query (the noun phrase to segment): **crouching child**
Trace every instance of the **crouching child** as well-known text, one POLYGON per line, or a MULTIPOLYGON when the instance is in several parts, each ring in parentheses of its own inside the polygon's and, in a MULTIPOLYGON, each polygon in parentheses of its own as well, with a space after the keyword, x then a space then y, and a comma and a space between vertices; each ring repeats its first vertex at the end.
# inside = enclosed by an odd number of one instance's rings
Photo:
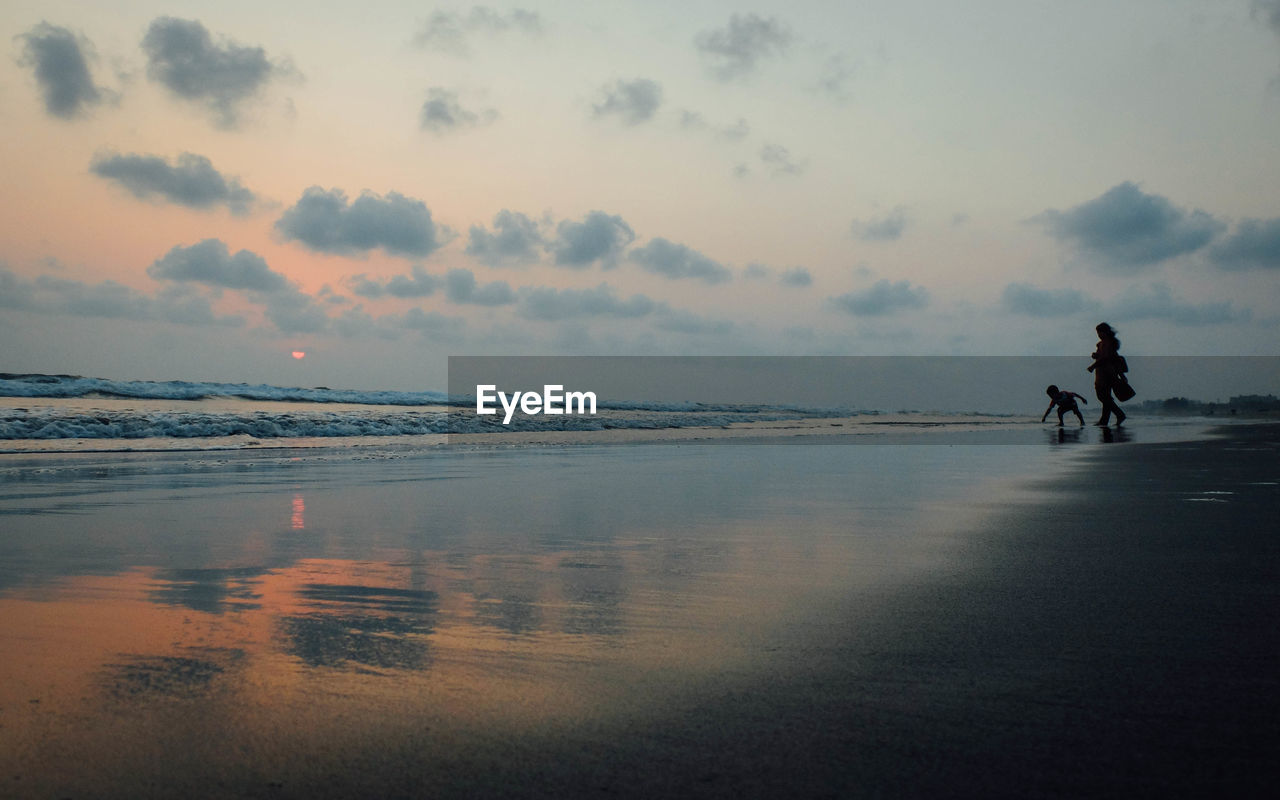
POLYGON ((1059 389, 1056 385, 1049 385, 1046 390, 1046 394, 1051 398, 1051 402, 1042 416, 1042 423, 1046 419, 1049 412, 1056 406, 1059 421, 1058 425, 1062 427, 1065 414, 1071 412, 1075 414, 1079 420, 1081 426, 1086 424, 1077 404, 1077 398, 1087 404, 1087 398, 1074 392, 1059 389))

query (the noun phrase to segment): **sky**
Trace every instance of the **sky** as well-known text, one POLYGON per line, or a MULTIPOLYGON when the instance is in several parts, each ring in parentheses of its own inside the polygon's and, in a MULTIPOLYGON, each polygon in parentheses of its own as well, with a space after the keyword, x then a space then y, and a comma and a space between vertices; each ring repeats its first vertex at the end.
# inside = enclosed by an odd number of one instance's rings
POLYGON ((1280 0, 804 2, 520 2, 512 6, 414 3, 78 2, 7 0, 0 15, 0 168, 0 372, 66 373, 117 379, 224 381, 366 389, 443 390, 448 355, 1070 355, 1089 357, 1100 320, 1118 329, 1126 354, 1220 356, 1280 354, 1280 0))

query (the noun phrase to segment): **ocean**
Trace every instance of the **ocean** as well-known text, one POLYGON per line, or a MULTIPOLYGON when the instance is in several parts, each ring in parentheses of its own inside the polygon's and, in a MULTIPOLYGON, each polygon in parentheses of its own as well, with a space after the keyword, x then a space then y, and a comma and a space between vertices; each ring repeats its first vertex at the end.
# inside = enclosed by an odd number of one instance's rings
MULTIPOLYGON (((446 393, 289 387, 192 381, 126 381, 65 375, 0 373, 0 452, 107 450, 135 451, 305 447, 343 447, 392 444, 426 446, 443 444, 447 434, 509 435, 513 433, 714 430, 769 423, 858 418, 882 422, 883 411, 754 404, 665 403, 639 401, 602 403, 595 415, 517 416, 505 425, 501 416, 477 417, 472 398, 450 398, 446 393)), ((974 415, 952 415, 954 423, 972 422, 974 415)))
POLYGON ((1197 417, 1133 419, 1127 429, 1061 428, 1040 422, 1031 409, 1021 414, 883 408, 811 407, 787 404, 624 401, 602 401, 594 415, 516 416, 504 425, 502 415, 477 416, 473 397, 451 397, 445 393, 289 387, 180 380, 158 382, 107 379, 65 375, 0 373, 0 452, 131 452, 322 448, 333 450, 414 449, 453 445, 498 446, 676 442, 706 443, 775 441, 869 444, 1077 444, 1093 442, 1168 441, 1187 438, 1215 421, 1197 417))
POLYGON ((0 450, 48 449, 222 449, 255 446, 316 446, 315 440, 366 440, 370 437, 420 437, 467 433, 562 430, 665 429, 726 426, 738 423, 823 418, 850 414, 849 409, 805 409, 748 404, 740 405, 636 402, 605 405, 593 416, 517 417, 506 424, 498 417, 477 417, 472 398, 449 398, 445 393, 287 387, 190 381, 123 381, 62 375, 0 373, 0 450))

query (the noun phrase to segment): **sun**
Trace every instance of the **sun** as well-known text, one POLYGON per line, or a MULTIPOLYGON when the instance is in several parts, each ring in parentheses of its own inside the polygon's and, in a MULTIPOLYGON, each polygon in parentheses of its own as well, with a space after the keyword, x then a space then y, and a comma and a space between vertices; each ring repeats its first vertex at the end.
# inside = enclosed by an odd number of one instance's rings
POLYGON ((291 353, 292 357, 296 360, 300 360, 306 357, 306 352, 296 350, 291 353))

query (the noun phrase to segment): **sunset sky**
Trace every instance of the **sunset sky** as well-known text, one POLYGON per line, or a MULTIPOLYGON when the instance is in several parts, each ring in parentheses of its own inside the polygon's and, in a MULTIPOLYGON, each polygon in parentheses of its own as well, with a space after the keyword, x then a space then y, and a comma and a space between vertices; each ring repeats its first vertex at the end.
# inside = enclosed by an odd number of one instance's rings
POLYGON ((0 64, 0 372, 71 373, 119 379, 243 381, 374 389, 444 389, 446 355, 603 354, 1079 354, 1088 357, 1100 319, 1115 325, 1129 354, 1280 356, 1280 0, 1137 0, 917 2, 521 2, 513 6, 415 3, 79 2, 7 0, 0 22, 8 55, 0 64))

